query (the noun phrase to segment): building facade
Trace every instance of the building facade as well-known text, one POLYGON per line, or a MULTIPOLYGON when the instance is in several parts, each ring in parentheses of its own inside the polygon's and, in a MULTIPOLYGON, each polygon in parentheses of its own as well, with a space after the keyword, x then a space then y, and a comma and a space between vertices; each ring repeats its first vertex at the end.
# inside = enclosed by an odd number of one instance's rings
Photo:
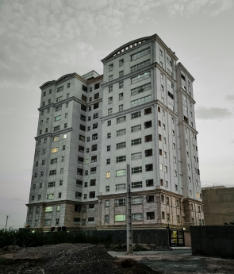
POLYGON ((214 187, 210 187, 202 188, 202 194, 204 206, 204 216, 205 224, 208 225, 224 225, 225 223, 229 224, 230 222, 234 222, 234 187, 230 187, 226 188, 225 186, 216 186, 214 187))
POLYGON ((34 228, 40 228, 46 231, 53 227, 65 227, 70 230, 91 229, 120 229, 126 227, 126 165, 131 165, 132 219, 134 229, 168 227, 180 228, 192 223, 203 223, 200 176, 198 159, 197 138, 194 109, 193 77, 178 60, 177 55, 156 35, 132 41, 120 47, 103 59, 103 75, 98 75, 94 70, 82 76, 74 73, 63 76, 57 80, 47 82, 41 86, 41 99, 39 111, 39 118, 32 178, 28 207, 27 224, 34 228))

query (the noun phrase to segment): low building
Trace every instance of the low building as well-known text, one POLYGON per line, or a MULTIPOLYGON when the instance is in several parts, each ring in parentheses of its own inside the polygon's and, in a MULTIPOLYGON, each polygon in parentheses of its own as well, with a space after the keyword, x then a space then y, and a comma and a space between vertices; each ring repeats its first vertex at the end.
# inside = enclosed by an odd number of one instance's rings
POLYGON ((228 188, 224 186, 219 186, 215 187, 212 187, 202 188, 202 194, 204 206, 203 211, 204 209, 204 215, 205 225, 224 225, 224 223, 228 223, 234 220, 234 187, 228 188))

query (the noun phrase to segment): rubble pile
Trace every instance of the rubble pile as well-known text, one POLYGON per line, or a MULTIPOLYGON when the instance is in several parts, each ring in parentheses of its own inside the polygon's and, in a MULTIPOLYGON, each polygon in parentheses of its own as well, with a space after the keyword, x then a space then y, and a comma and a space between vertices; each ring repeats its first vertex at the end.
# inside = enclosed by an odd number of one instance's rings
POLYGON ((21 248, 17 247, 6 247, 0 250, 0 274, 24 274, 28 273, 35 274, 111 274, 144 274, 159 273, 144 265, 138 263, 133 260, 127 260, 123 259, 121 260, 114 258, 106 252, 103 246, 97 246, 89 244, 58 244, 60 245, 55 245, 36 247, 21 248))

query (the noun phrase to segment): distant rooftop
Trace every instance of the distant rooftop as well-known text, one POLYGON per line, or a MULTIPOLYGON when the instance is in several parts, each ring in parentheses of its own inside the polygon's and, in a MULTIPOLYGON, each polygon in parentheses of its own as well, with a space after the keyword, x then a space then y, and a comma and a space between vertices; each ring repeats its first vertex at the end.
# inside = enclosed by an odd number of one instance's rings
POLYGON ((86 80, 89 80, 97 77, 100 75, 95 71, 93 70, 81 76, 83 78, 86 80))
POLYGON ((217 186, 207 187, 203 187, 202 190, 216 189, 225 188, 227 187, 223 185, 224 186, 217 186))

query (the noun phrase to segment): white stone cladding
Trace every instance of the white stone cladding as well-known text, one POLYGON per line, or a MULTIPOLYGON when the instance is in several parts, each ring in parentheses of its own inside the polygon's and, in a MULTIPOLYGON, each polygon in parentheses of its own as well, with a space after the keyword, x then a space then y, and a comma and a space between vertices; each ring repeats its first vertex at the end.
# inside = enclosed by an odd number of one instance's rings
POLYGON ((66 227, 70 230, 98 228, 96 229, 111 228, 117 229, 125 226, 125 221, 117 218, 124 218, 126 209, 124 205, 117 205, 115 200, 126 198, 126 165, 129 164, 134 169, 131 175, 133 197, 142 197, 141 203, 132 205, 134 226, 139 228, 164 227, 169 223, 176 228, 192 222, 201 223, 203 219, 203 213, 195 214, 191 207, 202 207, 198 160, 193 93, 192 83, 194 79, 178 60, 176 56, 157 35, 131 41, 119 48, 102 60, 104 74, 100 77, 94 70, 82 76, 75 73, 62 76, 56 81, 50 81, 41 86, 41 97, 33 173, 28 206, 27 224, 34 228, 48 230, 52 227, 66 227), (55 182, 55 186, 49 187, 48 183, 55 182), (50 175, 55 169, 57 174, 50 175), (58 152, 52 153, 56 147, 58 152), (55 141, 55 136, 60 139, 55 141), (51 199, 50 194, 54 195, 51 199))

